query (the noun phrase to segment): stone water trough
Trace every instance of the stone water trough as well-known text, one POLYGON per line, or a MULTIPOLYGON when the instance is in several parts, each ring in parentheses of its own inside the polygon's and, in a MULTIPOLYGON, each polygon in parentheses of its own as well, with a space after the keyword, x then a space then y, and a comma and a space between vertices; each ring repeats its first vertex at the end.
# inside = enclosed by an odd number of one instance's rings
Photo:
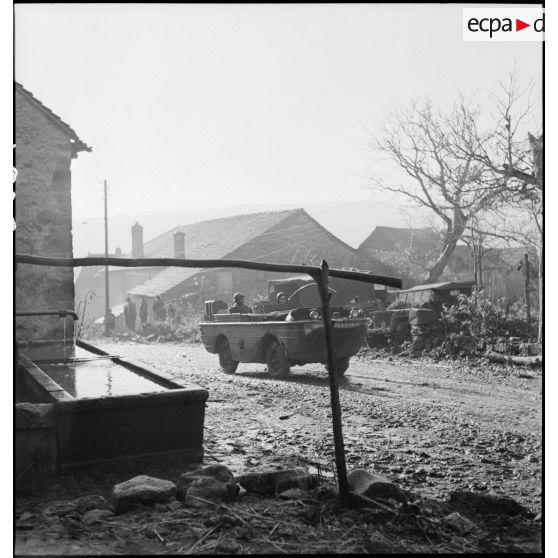
POLYGON ((79 340, 71 348, 71 358, 55 359, 43 358, 54 352, 40 345, 21 347, 16 368, 15 446, 16 454, 16 479, 43 474, 55 474, 68 467, 98 462, 179 453, 189 462, 201 462, 203 458, 203 437, 205 406, 208 395, 208 390, 179 381, 164 373, 154 372, 123 358, 112 356, 98 348, 79 340))

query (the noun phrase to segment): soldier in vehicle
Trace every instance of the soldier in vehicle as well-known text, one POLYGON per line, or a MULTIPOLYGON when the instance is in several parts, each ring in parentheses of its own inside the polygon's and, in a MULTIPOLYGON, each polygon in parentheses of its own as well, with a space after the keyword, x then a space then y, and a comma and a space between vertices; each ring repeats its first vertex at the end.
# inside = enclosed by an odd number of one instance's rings
POLYGON ((229 310, 229 313, 252 313, 252 309, 248 306, 244 304, 245 296, 244 294, 237 292, 234 296, 234 303, 229 310))

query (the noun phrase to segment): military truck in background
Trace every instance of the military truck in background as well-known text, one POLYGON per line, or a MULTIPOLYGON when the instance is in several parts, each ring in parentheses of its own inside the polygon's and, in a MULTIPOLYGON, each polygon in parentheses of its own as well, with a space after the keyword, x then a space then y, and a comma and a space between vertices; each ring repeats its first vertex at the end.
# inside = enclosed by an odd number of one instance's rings
POLYGON ((457 303, 460 295, 470 296, 474 285, 474 281, 454 281, 433 284, 419 285, 405 290, 388 292, 388 297, 394 297, 393 302, 384 310, 378 310, 372 313, 367 335, 367 343, 372 348, 383 346, 389 343, 399 345, 411 339, 418 347, 430 336, 440 330, 441 326, 440 320, 443 305, 449 307, 457 303))
MULTIPOLYGON (((370 316, 372 312, 384 307, 387 301, 387 290, 385 286, 365 283, 359 281, 330 277, 329 284, 331 295, 331 306, 341 307, 359 310, 361 316, 370 316)), ((316 288, 308 288, 309 285, 316 285, 315 281, 307 275, 268 280, 267 300, 254 301, 253 305, 256 312, 267 312, 285 309, 278 304, 277 297, 278 293, 285 293, 288 301, 287 308, 310 307, 316 307, 320 305, 318 292, 316 288)), ((348 271, 357 271, 372 274, 372 271, 363 271, 352 268, 342 268, 348 271)))

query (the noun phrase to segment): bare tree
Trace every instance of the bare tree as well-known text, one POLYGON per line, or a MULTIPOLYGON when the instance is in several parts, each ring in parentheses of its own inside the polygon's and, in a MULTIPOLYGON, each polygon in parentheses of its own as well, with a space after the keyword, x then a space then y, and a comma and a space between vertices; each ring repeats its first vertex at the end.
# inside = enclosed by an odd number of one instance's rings
MULTIPOLYGON (((541 113, 535 110, 541 95, 534 95, 536 81, 532 80, 524 87, 518 85, 515 68, 513 68, 505 82, 499 82, 499 90, 490 93, 495 109, 493 131, 484 135, 483 140, 479 142, 476 150, 462 151, 462 156, 469 157, 484 165, 495 175, 505 179, 506 194, 517 201, 539 196, 543 188, 543 169, 542 152, 543 136, 536 137, 527 131, 531 126, 540 127, 541 113)), ((479 139, 483 135, 478 129, 478 123, 475 123, 475 134, 479 139)), ((462 145, 456 145, 457 148, 462 149, 462 145)))
MULTIPOLYGON (((523 88, 517 83, 515 67, 510 73, 506 82, 499 82, 499 91, 491 94, 496 110, 494 131, 486 136, 475 151, 462 152, 462 157, 472 157, 476 162, 484 165, 496 177, 501 177, 501 194, 503 203, 491 205, 485 209, 483 221, 478 219, 474 226, 479 234, 499 238, 509 243, 534 248, 538 254, 539 310, 539 325, 538 340, 542 339, 543 291, 543 179, 544 175, 543 162, 543 135, 538 132, 542 118, 541 110, 535 110, 541 95, 534 95, 535 82, 531 81, 523 88), (534 125, 535 136, 525 129, 534 125)), ((476 136, 481 136, 477 129, 476 136)))
POLYGON ((477 127, 480 111, 477 107, 467 104, 461 97, 448 114, 434 110, 430 102, 415 103, 408 109, 392 114, 384 125, 380 138, 374 136, 373 145, 375 149, 387 154, 411 180, 404 184, 395 185, 373 178, 375 184, 381 188, 407 197, 417 204, 430 208, 443 223, 443 238, 441 250, 428 270, 426 281, 435 281, 439 278, 453 253, 458 242, 463 236, 472 217, 482 212, 500 199, 505 180, 482 161, 476 154, 484 152, 484 143, 490 139, 487 135, 479 135, 477 127))
MULTIPOLYGON (((426 280, 435 281, 444 270, 459 240, 466 240, 473 252, 476 268, 476 280, 482 285, 482 245, 490 237, 537 247, 540 257, 542 248, 542 195, 543 185, 542 136, 527 134, 527 129, 541 121, 535 109, 539 97, 533 94, 537 82, 533 80, 523 87, 519 86, 515 66, 505 82, 500 82, 498 91, 490 93, 492 118, 487 120, 486 111, 460 97, 448 114, 434 110, 430 102, 412 104, 410 108, 391 114, 378 137, 373 136, 373 147, 389 156, 408 179, 397 185, 380 179, 372 179, 376 186, 406 197, 416 204, 429 208, 443 225, 443 241, 437 257, 428 268, 426 280), (495 227, 496 221, 505 225, 495 227)), ((539 271, 542 293, 542 266, 539 271)))

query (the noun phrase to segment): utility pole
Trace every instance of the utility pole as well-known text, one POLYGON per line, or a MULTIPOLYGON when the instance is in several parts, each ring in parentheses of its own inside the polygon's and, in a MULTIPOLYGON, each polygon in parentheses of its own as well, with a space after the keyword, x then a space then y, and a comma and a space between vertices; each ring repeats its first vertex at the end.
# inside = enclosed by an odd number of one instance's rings
MULTIPOLYGON (((105 309, 104 332, 107 337, 110 333, 108 321, 108 317, 110 309, 109 296, 109 266, 105 264, 105 309)), ((108 245, 108 216, 107 193, 107 182, 108 181, 104 180, 104 219, 105 241, 105 256, 107 259, 109 254, 108 245)))

